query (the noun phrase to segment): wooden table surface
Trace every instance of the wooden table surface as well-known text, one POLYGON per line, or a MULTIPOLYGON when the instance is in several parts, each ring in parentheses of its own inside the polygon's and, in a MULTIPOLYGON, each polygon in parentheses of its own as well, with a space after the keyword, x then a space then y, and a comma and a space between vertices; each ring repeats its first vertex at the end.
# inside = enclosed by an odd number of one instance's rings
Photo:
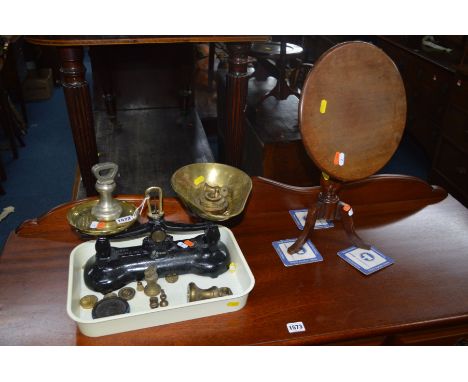
MULTIPOLYGON (((319 188, 297 188, 285 186, 255 177, 251 196, 242 218, 230 226, 257 281, 245 307, 240 311, 125 333, 93 338, 82 335, 66 312, 66 302, 69 253, 80 241, 67 224, 65 216, 72 203, 60 206, 38 219, 25 222, 8 238, 0 263, 0 345, 207 345, 363 343, 369 344, 397 343, 429 331, 444 329, 451 331, 468 326, 468 210, 443 190, 411 177, 381 175, 347 185, 340 193, 341 199, 353 205, 356 228, 361 237, 395 260, 395 264, 372 275, 366 277, 337 256, 336 252, 350 246, 340 222, 335 222, 335 228, 315 231, 312 240, 323 256, 323 262, 285 268, 271 244, 277 240, 297 237, 299 232, 289 214, 289 210, 309 207, 315 200, 319 188), (288 334, 286 323, 303 321, 306 332, 288 334)), ((167 198, 165 202, 166 218, 173 221, 190 221, 177 199, 167 198)), ((138 202, 142 197, 127 196, 127 200, 138 202)))
POLYGON ((263 35, 173 35, 160 35, 146 36, 130 35, 126 36, 118 35, 65 35, 61 36, 55 35, 47 36, 27 36, 28 42, 38 45, 51 46, 82 46, 105 45, 151 44, 170 43, 188 43, 233 42, 249 42, 256 41, 263 42, 268 40, 271 36, 263 35))

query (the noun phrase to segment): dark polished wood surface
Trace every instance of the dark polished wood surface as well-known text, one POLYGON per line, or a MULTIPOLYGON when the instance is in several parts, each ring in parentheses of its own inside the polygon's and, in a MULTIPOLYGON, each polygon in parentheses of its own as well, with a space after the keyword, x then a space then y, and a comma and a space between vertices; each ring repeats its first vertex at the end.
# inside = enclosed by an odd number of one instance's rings
POLYGON ((330 49, 320 57, 308 75, 303 88, 299 108, 299 124, 303 143, 309 155, 317 166, 333 178, 343 181, 362 179, 376 173, 388 162, 398 147, 405 127, 406 113, 406 101, 404 85, 396 65, 382 50, 369 43, 361 42, 345 42, 330 49), (343 155, 343 163, 338 165, 336 155, 343 155))
POLYGON ((110 116, 115 115, 122 110, 130 110, 154 108, 174 108, 183 106, 181 92, 191 89, 191 82, 195 68, 197 49, 196 44, 178 43, 180 44, 153 44, 92 46, 88 49, 92 69, 93 87, 93 110, 106 110, 110 116))
POLYGON ((184 43, 188 42, 193 43, 224 42, 238 42, 267 41, 270 36, 258 35, 202 35, 194 36, 170 35, 148 36, 123 36, 119 35, 109 36, 90 35, 88 36, 81 35, 57 36, 51 35, 49 36, 27 36, 27 39, 31 44, 54 46, 112 45, 140 44, 169 43, 184 43))
MULTIPOLYGON (((252 194, 242 218, 232 223, 231 227, 257 281, 244 308, 236 312, 103 337, 91 338, 82 335, 66 312, 66 301, 69 253, 80 241, 67 224, 65 216, 72 204, 61 205, 40 218, 26 222, 10 235, 4 249, 0 264, 0 344, 111 345, 181 345, 300 344, 448 344, 468 335, 468 235, 468 211, 442 189, 430 186, 416 178, 383 175, 345 185, 340 197, 353 205, 356 228, 361 237, 395 260, 395 264, 370 276, 365 276, 338 257, 336 252, 351 246, 339 221, 336 228, 314 232, 313 241, 324 258, 323 262, 285 268, 270 243, 277 240, 297 237, 299 233, 287 210, 309 207, 316 199, 318 187, 300 188, 283 185, 260 178, 254 178, 252 194), (302 320, 307 331, 289 334, 285 324, 302 320)), ((168 198, 165 202, 166 219, 174 221, 190 221, 177 199, 168 198)), ((142 196, 126 196, 127 200, 138 203, 142 196)))

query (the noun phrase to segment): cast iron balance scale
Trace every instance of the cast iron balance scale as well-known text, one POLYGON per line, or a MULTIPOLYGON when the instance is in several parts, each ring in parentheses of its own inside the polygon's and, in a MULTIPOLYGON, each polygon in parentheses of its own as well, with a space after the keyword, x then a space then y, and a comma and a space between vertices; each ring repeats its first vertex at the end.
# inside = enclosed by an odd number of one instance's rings
MULTIPOLYGON (((174 189, 186 205, 195 213, 206 220, 200 223, 189 224, 168 221, 164 219, 162 188, 154 186, 147 189, 142 203, 138 208, 127 202, 113 198, 112 193, 116 186, 114 179, 118 171, 118 166, 111 162, 95 164, 92 170, 97 179, 96 188, 100 195, 98 200, 85 201, 69 210, 67 217, 70 224, 84 238, 96 237, 95 254, 84 266, 84 277, 86 285, 93 291, 107 294, 122 288, 131 282, 142 280, 147 267, 156 267, 159 276, 173 278, 187 273, 207 276, 215 278, 229 269, 230 255, 225 245, 220 239, 220 232, 218 226, 212 222, 227 220, 241 213, 245 205, 252 186, 251 178, 242 171, 230 166, 216 163, 198 163, 185 166, 174 173, 171 180, 174 189), (119 248, 111 246, 110 240, 135 238, 146 235, 140 246, 119 248), (190 238, 190 245, 186 244, 187 240, 174 240, 170 233, 194 232, 203 230, 203 233, 190 238), (148 222, 135 224, 146 202, 148 222), (157 206, 152 204, 155 200, 159 201, 157 206)), ((195 294, 196 287, 192 287, 190 291, 191 295, 195 294)))
POLYGON ((406 101, 404 85, 396 65, 383 51, 370 43, 360 42, 347 42, 333 47, 321 56, 309 74, 305 82, 299 107, 299 124, 303 142, 309 156, 322 171, 318 199, 308 212, 304 229, 301 235, 287 251, 291 254, 298 252, 312 233, 317 219, 335 220, 340 219, 351 242, 359 248, 370 249, 370 245, 364 242, 355 232, 352 215, 353 208, 339 199, 338 192, 345 182, 363 179, 375 173, 387 163, 396 150, 402 137, 406 118, 406 101))

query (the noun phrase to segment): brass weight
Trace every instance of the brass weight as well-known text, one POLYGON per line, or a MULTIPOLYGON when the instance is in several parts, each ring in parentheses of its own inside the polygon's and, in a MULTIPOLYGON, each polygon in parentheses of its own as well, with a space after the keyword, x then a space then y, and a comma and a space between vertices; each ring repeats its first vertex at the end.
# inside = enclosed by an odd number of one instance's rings
POLYGON ((84 309, 92 309, 97 302, 98 300, 97 296, 93 295, 84 295, 80 300, 80 306, 84 309))
POLYGON ((198 287, 195 283, 191 282, 188 286, 187 293, 187 298, 188 302, 191 302, 208 299, 222 297, 233 294, 230 288, 226 287, 218 287, 214 286, 210 288, 206 289, 202 289, 198 287))
POLYGON ((144 289, 144 292, 147 296, 152 297, 156 296, 161 293, 161 288, 159 284, 157 283, 158 275, 156 271, 156 266, 151 266, 146 269, 144 273, 145 275, 145 279, 147 283, 144 289))

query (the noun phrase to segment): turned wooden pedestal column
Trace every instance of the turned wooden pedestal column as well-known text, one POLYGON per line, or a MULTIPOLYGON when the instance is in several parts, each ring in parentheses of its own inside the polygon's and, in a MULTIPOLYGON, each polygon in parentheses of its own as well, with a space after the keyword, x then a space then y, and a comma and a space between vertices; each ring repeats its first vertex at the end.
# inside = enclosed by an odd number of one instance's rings
POLYGON ((83 64, 83 47, 60 47, 59 50, 61 61, 62 84, 66 101, 73 137, 77 153, 77 158, 83 183, 87 196, 97 195, 94 185, 95 181, 91 171, 91 167, 98 162, 97 150, 91 99, 88 85, 85 79, 85 68, 83 64))
POLYGON ((242 156, 242 148, 244 143, 245 127, 245 118, 247 91, 248 79, 249 79, 247 71, 248 55, 251 43, 227 43, 229 58, 229 71, 227 75, 226 108, 226 163, 236 167, 240 167, 242 156))

